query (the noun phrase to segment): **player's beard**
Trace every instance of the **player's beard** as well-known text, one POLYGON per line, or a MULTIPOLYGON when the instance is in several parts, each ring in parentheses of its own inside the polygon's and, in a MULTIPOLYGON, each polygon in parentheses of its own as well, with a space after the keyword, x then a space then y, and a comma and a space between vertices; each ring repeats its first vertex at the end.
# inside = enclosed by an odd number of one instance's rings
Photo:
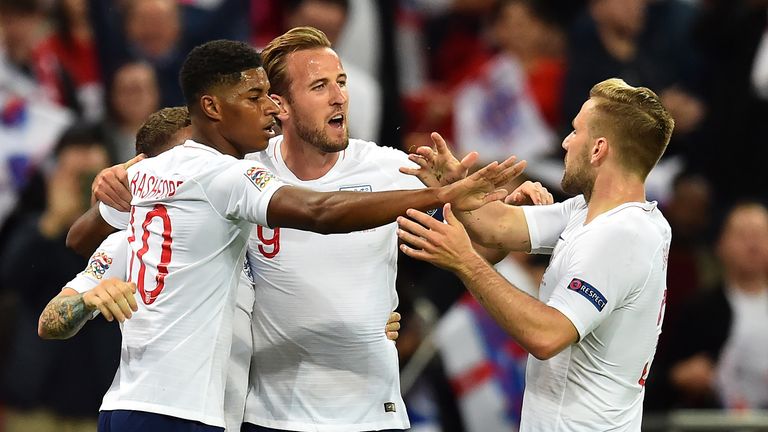
POLYGON ((574 195, 583 194, 588 202, 594 186, 595 179, 589 161, 589 150, 586 145, 582 152, 573 156, 574 160, 571 161, 570 165, 566 163, 566 168, 561 182, 561 186, 564 192, 574 195))
POLYGON ((323 129, 317 129, 301 121, 296 121, 295 125, 297 134, 299 138, 320 150, 329 153, 338 152, 344 150, 348 147, 349 139, 349 133, 348 129, 345 129, 345 135, 341 140, 335 141, 328 136, 323 129))

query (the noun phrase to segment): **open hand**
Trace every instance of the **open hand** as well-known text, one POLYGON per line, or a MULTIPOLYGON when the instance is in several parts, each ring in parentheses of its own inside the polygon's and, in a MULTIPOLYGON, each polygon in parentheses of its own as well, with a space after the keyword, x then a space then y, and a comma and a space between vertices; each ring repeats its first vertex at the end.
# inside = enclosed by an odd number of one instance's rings
POLYGON ((418 177, 427 187, 435 187, 450 184, 465 178, 468 172, 476 162, 478 158, 477 152, 470 152, 460 161, 455 158, 445 141, 439 133, 433 132, 430 136, 434 144, 434 148, 427 146, 418 147, 415 152, 409 155, 409 160, 417 164, 420 168, 401 167, 400 172, 418 177))
POLYGON ((465 263, 469 261, 469 257, 476 254, 473 248, 469 237, 463 225, 456 218, 452 212, 450 204, 445 204, 443 211, 446 224, 441 222, 420 211, 410 209, 405 213, 410 219, 403 217, 397 219, 399 227, 397 234, 403 242, 400 246, 401 251, 410 257, 429 262, 444 269, 456 271, 465 263))
POLYGON ((509 192, 499 186, 508 184, 514 178, 520 175, 526 167, 526 161, 517 161, 515 155, 500 164, 495 161, 464 179, 443 187, 440 193, 442 201, 452 203, 454 209, 458 211, 471 211, 491 202, 504 199, 509 192))

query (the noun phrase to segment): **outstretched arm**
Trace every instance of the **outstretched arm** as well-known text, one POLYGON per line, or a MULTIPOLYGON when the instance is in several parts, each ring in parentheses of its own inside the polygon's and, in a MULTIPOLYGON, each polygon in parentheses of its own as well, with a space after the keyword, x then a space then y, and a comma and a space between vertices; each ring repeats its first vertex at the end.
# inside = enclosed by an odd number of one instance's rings
POLYGON ((397 234, 406 244, 399 246, 405 254, 414 258, 426 261, 455 273, 489 313, 522 347, 539 359, 548 359, 578 340, 578 332, 569 319, 559 311, 516 288, 500 275, 471 248, 469 238, 461 223, 456 219, 450 209, 450 204, 443 209, 447 224, 438 222, 421 212, 409 210, 407 214, 412 220, 398 218, 400 229, 397 234))
POLYGON ((273 196, 268 206, 267 219, 271 226, 300 229, 322 233, 346 232, 372 228, 394 221, 396 217, 405 213, 407 208, 431 209, 451 201, 457 209, 470 210, 507 197, 507 190, 497 189, 497 184, 504 184, 521 173, 525 166, 524 162, 516 163, 513 158, 500 164, 493 163, 461 181, 442 187, 408 191, 394 191, 369 193, 353 192, 340 192, 324 193, 293 187, 281 187, 273 196))
MULTIPOLYGON (((530 251, 530 242, 527 226, 522 209, 503 205, 502 203, 492 203, 479 209, 467 212, 457 210, 456 215, 466 228, 482 256, 492 262, 499 262, 509 251, 530 251)), ((434 147, 420 146, 414 153, 409 155, 409 159, 418 165, 418 168, 402 167, 400 172, 418 177, 424 184, 449 184, 465 177, 471 166, 478 157, 477 153, 472 152, 461 161, 455 158, 444 139, 437 133, 431 133, 434 147)), ((509 204, 520 205, 544 205, 553 203, 553 197, 540 183, 527 181, 515 189, 504 201, 509 204)), ((498 185, 498 187, 510 187, 507 185, 498 185)))
POLYGON ((508 195, 505 201, 508 205, 488 204, 499 208, 493 207, 487 210, 485 216, 477 214, 469 214, 474 212, 462 212, 456 216, 462 221, 466 222, 464 227, 470 232, 470 236, 473 240, 473 246, 480 255, 492 264, 498 263, 512 251, 521 251, 528 252, 531 248, 528 227, 522 209, 513 207, 510 205, 546 205, 553 204, 553 196, 541 183, 537 182, 526 181, 514 191, 508 195), (485 226, 491 220, 498 224, 497 228, 489 228, 485 226))

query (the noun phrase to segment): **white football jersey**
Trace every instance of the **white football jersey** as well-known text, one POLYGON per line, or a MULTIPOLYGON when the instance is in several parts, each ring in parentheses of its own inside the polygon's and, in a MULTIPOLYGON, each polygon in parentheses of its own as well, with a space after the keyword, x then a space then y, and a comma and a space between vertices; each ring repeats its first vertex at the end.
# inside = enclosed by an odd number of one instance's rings
MULTIPOLYGON (((399 385, 399 369, 396 345, 386 338, 384 329, 390 313, 397 307, 398 299, 395 289, 397 254, 396 223, 348 234, 323 235, 290 229, 255 227, 249 242, 249 256, 252 260, 256 297, 253 323, 254 351, 251 380, 245 415, 246 422, 272 428, 300 431, 331 431, 335 432, 408 428, 409 424, 399 385)), ((282 137, 275 137, 265 151, 250 155, 287 183, 319 191, 381 191, 424 187, 417 178, 399 173, 398 167, 413 165, 402 152, 353 138, 329 172, 317 180, 301 181, 286 167, 281 155, 282 137)))
MULTIPOLYGON (((253 307, 253 283, 248 264, 245 260, 237 291, 237 299, 233 325, 233 337, 228 366, 224 408, 225 412, 226 430, 239 431, 242 423, 248 384, 248 379, 252 350, 251 316, 253 307)), ((104 240, 90 258, 87 267, 64 286, 73 289, 79 293, 83 293, 94 288, 104 279, 116 278, 122 280, 127 279, 127 269, 129 253, 126 231, 122 230, 112 234, 104 240)), ((92 316, 97 316, 99 311, 97 309, 92 316)))
MULTIPOLYGON (((139 410, 192 420, 219 427, 224 427, 224 393, 227 360, 230 352, 236 296, 235 289, 241 277, 246 244, 253 223, 267 225, 266 212, 270 198, 283 184, 260 164, 223 155, 214 149, 190 140, 162 154, 140 162, 128 169, 129 185, 133 196, 128 235, 130 250, 128 269, 129 279, 137 284, 139 309, 132 318, 124 323, 121 362, 112 385, 104 398, 101 410, 139 410)), ((117 210, 102 208, 106 222, 118 221, 122 218, 117 210)))
POLYGON ((579 334, 579 341, 548 360, 541 361, 529 355, 520 431, 640 431, 645 383, 654 355, 663 320, 666 291, 666 271, 671 229, 654 202, 626 203, 600 215, 586 225, 587 205, 582 195, 558 204, 525 208, 533 253, 552 253, 550 264, 544 275, 539 292, 540 300, 559 310, 573 323, 579 334))

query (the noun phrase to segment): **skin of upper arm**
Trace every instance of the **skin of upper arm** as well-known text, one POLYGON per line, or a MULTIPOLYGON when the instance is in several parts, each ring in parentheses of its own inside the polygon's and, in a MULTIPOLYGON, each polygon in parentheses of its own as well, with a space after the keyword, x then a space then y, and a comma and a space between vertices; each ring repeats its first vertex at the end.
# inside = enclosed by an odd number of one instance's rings
POLYGON ((99 211, 98 204, 90 209, 79 218, 70 228, 66 238, 66 245, 80 255, 85 257, 89 257, 103 240, 117 229, 107 223, 102 217, 99 211))
POLYGON ((540 357, 536 356, 540 359, 544 360, 555 356, 569 346, 579 341, 579 335, 578 331, 572 322, 563 313, 553 307, 554 312, 552 322, 552 334, 549 349, 540 357))
POLYGON ((527 223, 523 209, 517 206, 511 206, 497 201, 472 212, 466 212, 460 217, 473 241, 489 249, 499 249, 507 252, 516 251, 529 252, 531 248, 530 237, 527 223))

